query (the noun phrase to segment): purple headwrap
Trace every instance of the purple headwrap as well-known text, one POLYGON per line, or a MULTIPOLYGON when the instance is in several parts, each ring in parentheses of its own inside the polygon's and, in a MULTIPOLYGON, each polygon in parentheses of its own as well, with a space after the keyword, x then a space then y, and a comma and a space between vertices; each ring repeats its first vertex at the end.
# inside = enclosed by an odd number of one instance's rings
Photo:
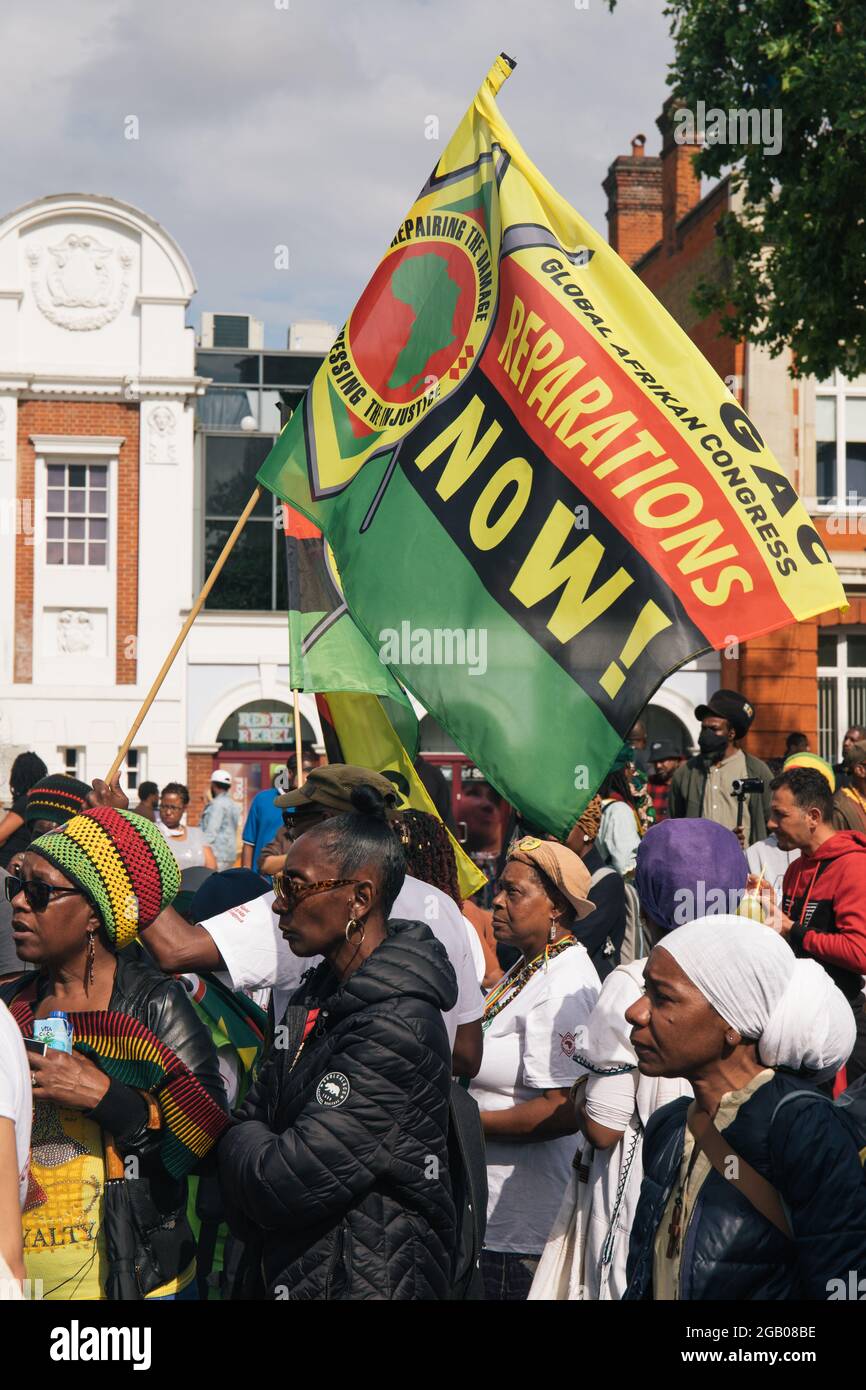
POLYGON ((733 832, 713 822, 702 819, 667 819, 649 828, 637 851, 635 884, 644 912, 666 932, 705 916, 736 913, 748 875, 747 860, 733 832))

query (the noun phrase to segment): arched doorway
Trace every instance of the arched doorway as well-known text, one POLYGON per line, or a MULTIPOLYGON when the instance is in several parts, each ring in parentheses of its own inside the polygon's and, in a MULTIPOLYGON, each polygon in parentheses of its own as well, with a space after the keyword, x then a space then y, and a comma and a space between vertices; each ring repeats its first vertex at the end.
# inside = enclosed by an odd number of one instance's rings
MULTIPOLYGON (((291 704, 277 700, 256 699, 237 708, 221 725, 216 738, 220 746, 213 760, 213 767, 228 771, 232 777, 232 796, 240 805, 244 819, 253 798, 257 793, 272 786, 275 778, 289 766, 294 770, 295 763, 294 714, 291 704)), ((312 751, 316 739, 315 730, 301 714, 301 742, 303 752, 312 751)))
POLYGON ((692 735, 680 719, 670 711, 662 706, 650 703, 644 710, 642 715, 647 731, 647 749, 656 741, 672 742, 685 753, 689 753, 693 745, 692 735))

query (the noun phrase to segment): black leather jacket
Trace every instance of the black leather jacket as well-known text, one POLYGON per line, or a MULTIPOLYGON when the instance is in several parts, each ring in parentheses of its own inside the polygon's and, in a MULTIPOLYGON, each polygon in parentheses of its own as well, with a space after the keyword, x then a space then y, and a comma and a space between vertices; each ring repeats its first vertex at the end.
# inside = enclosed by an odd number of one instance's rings
MULTIPOLYGON (((786 1208, 795 1239, 791 1241, 755 1209, 741 1193, 713 1169, 702 1185, 684 1236, 680 1278, 681 1300, 828 1300, 840 1278, 847 1289, 850 1271, 866 1275, 866 1176, 859 1160, 855 1130, 847 1116, 805 1081, 780 1072, 749 1097, 723 1132, 732 1149, 774 1185, 786 1208), (783 1098, 798 1090, 809 1096, 788 1101, 775 1113, 783 1098)), ((627 1300, 653 1298, 654 1241, 669 1195, 679 1175, 689 1099, 682 1098, 663 1107, 649 1120, 644 1143, 644 1177, 629 1246, 627 1300)))
MULTIPOLYGON (((160 1131, 147 1129, 147 1110, 138 1092, 113 1080, 106 1098, 88 1115, 112 1134, 121 1155, 138 1157, 137 1177, 127 1183, 133 1227, 135 1282, 142 1297, 182 1273, 195 1257, 195 1241, 187 1219, 187 1181, 169 1175, 160 1158, 160 1131)), ((182 983, 163 974, 136 944, 118 954, 116 974, 108 1010, 122 1012, 143 1023, 180 1058, 222 1110, 228 1109, 213 1042, 198 1018, 182 983)), ((0 998, 10 1006, 18 992, 34 982, 32 971, 0 987, 0 998)), ((42 973, 36 977, 39 995, 47 989, 47 977, 42 973)), ((91 1059, 99 1066, 98 1056, 91 1059)))
POLYGON ((341 987, 324 962, 294 996, 257 1081, 219 1147, 219 1168, 230 1223, 238 1237, 257 1244, 268 1297, 295 1300, 425 1300, 449 1297, 456 1247, 455 1212, 449 1176, 447 1142, 451 1056, 441 1012, 454 1006, 457 982, 444 950, 424 924, 391 920, 388 937, 341 987), (320 1007, 317 1025, 295 1062, 309 1007, 320 1007))

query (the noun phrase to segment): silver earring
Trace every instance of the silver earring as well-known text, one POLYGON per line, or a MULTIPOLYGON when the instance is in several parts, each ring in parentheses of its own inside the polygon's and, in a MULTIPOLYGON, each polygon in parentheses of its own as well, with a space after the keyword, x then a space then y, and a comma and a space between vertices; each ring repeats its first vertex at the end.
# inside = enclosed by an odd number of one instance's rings
POLYGON ((556 919, 551 916, 550 920, 549 941, 551 944, 554 942, 556 934, 556 919))

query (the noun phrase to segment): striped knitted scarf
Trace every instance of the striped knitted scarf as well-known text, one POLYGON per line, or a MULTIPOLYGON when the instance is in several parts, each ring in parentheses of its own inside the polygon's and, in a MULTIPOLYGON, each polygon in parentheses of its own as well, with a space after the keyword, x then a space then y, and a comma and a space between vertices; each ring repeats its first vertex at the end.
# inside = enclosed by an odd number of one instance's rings
MULTIPOLYGON (((161 1159, 168 1174, 181 1179, 208 1153, 228 1126, 229 1119, 186 1065, 141 1022, 119 1011, 70 1013, 69 1018, 73 1029, 74 1047, 97 1060, 101 1070, 112 1079, 133 1088, 151 1093, 159 1106, 162 1120, 161 1159)), ((11 1003, 10 1010, 24 1036, 33 1037, 35 984, 31 984, 11 1003)))

